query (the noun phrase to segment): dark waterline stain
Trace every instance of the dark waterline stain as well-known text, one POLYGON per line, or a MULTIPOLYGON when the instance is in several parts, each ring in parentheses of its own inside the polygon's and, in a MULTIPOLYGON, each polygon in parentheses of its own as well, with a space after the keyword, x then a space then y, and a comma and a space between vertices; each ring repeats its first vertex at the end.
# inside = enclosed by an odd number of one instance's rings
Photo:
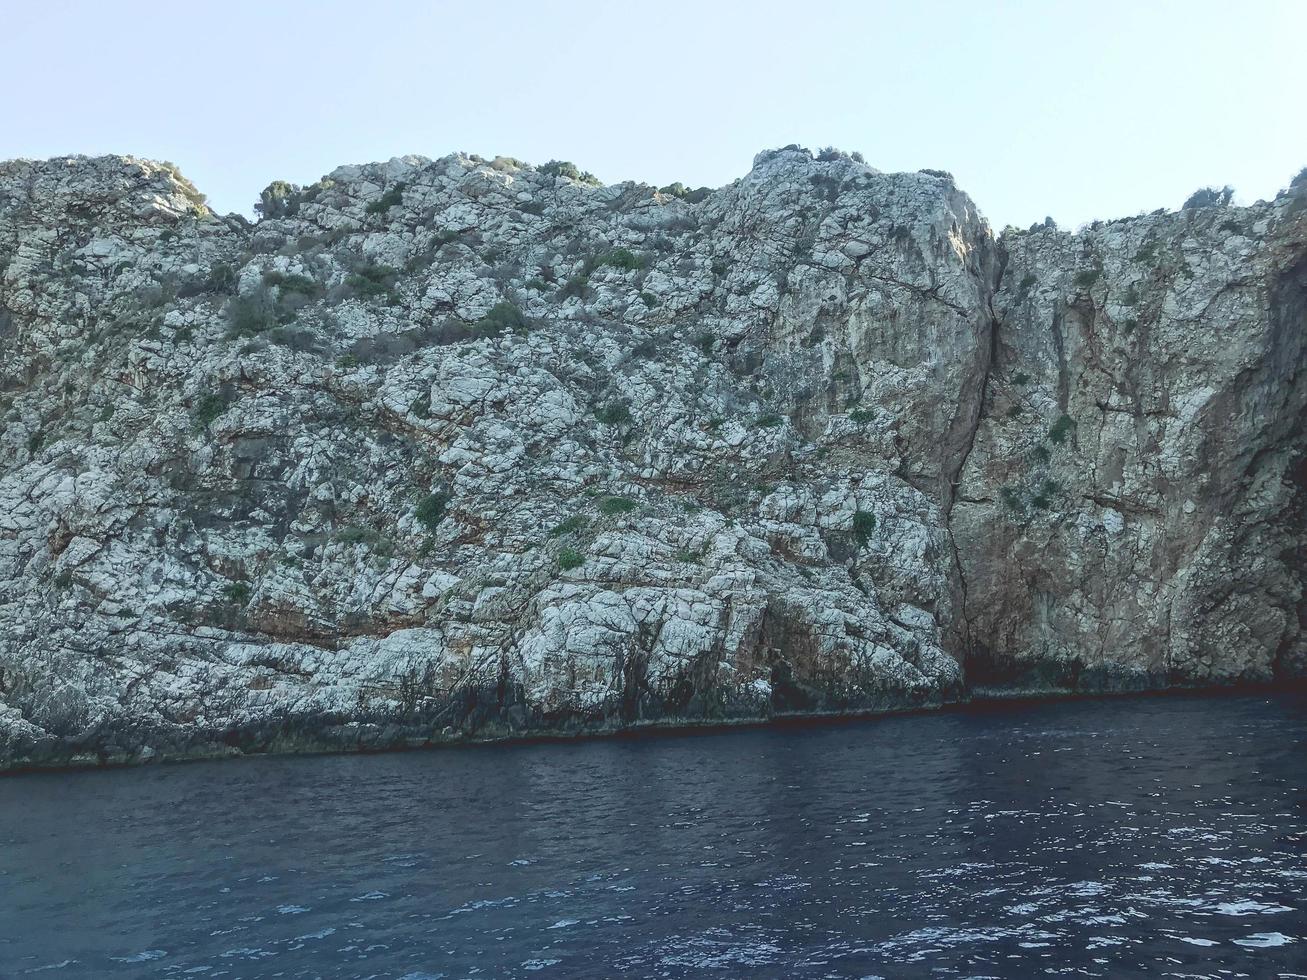
POLYGON ((870 720, 623 738, 368 756, 264 757, 122 770, 36 773, 0 781, 0 976, 81 977, 585 977, 1144 976, 1290 976, 1307 962, 1307 695, 1168 697, 1006 704, 870 720))
POLYGON ((1064 701, 1145 698, 1225 698, 1234 696, 1307 694, 1307 679, 1290 679, 1266 683, 1241 683, 1224 686, 1177 687, 1123 691, 1086 691, 1057 690, 1035 693, 1018 689, 984 689, 960 700, 920 706, 859 711, 782 713, 766 718, 744 718, 701 721, 656 720, 607 729, 580 729, 568 732, 541 731, 522 735, 481 738, 471 736, 424 744, 313 748, 305 747, 239 752, 229 755, 200 755, 161 758, 145 762, 96 762, 47 764, 0 769, 0 780, 46 772, 104 771, 136 767, 142 765, 168 765, 264 758, 268 756, 380 755, 409 752, 464 750, 492 747, 582 743, 591 740, 661 738, 678 735, 713 735, 752 730, 860 725, 878 719, 912 717, 920 714, 1006 712, 1020 706, 1048 705, 1064 701))

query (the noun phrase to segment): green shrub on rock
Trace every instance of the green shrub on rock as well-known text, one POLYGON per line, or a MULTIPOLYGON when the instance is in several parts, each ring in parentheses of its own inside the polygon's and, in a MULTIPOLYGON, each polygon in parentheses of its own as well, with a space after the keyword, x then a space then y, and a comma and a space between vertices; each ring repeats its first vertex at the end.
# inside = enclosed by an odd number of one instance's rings
POLYGON ((632 417, 628 406, 622 402, 614 402, 595 409, 594 414, 597 420, 603 424, 616 426, 630 422, 632 417))
POLYGON ((448 495, 443 493, 431 493, 422 499, 415 510, 415 518, 429 531, 434 531, 443 520, 446 513, 449 500, 448 495))
POLYGON ((481 335, 490 336, 508 330, 514 333, 525 334, 529 328, 529 321, 519 308, 510 301, 505 300, 496 304, 479 320, 473 326, 474 330, 481 335))
POLYGON ((229 294, 235 291, 238 279, 236 274, 230 265, 219 260, 211 266, 205 285, 209 291, 221 294, 229 294))
POLYGON ((854 535, 860 547, 867 545, 876 526, 876 518, 873 512, 865 511, 856 511, 853 517, 852 526, 854 535))
POLYGON ((614 516, 635 510, 638 505, 634 500, 625 497, 613 496, 605 499, 599 505, 599 511, 605 515, 614 516))
POLYGON ((1220 189, 1209 187, 1201 188, 1193 193, 1182 205, 1182 210, 1187 210, 1211 207, 1224 207, 1229 205, 1234 195, 1234 190, 1231 186, 1227 185, 1220 189))
POLYGON ((365 263, 357 267, 346 279, 345 284, 348 290, 358 297, 367 298, 386 296, 392 302, 397 298, 395 292, 395 282, 398 275, 397 271, 387 266, 371 263, 365 263))
POLYGON ((601 183, 594 174, 582 170, 569 161, 562 161, 552 160, 538 168, 540 173, 556 177, 562 177, 583 183, 598 184, 601 183))
POLYGON ((579 515, 573 515, 559 523, 549 531, 549 537, 558 537, 573 533, 585 527, 587 522, 583 516, 579 515))
POLYGON ((356 526, 346 526, 337 533, 336 537, 339 542, 351 546, 362 544, 375 554, 382 557, 386 557, 392 554, 394 545, 389 538, 372 528, 356 526))
POLYGON ((1076 286, 1082 289, 1090 289, 1098 280, 1102 274, 1102 268, 1093 268, 1079 272, 1075 277, 1075 282, 1076 286))
POLYGON ((324 290, 322 284, 311 278, 300 274, 282 273, 272 269, 263 275, 263 282, 267 285, 276 287, 284 294, 296 294, 307 299, 314 299, 322 295, 324 290))
POLYGON ((640 269, 646 264, 645 260, 628 249, 624 248, 619 248, 605 254, 601 261, 602 263, 624 271, 634 271, 640 269))
POLYGON ((368 204, 365 208, 367 214, 377 214, 384 213, 394 206, 401 204, 403 192, 406 186, 405 182, 398 182, 386 191, 381 198, 368 204))
POLYGON ((227 317, 230 335, 237 337, 246 337, 261 333, 275 327, 278 323, 275 301, 267 290, 260 288, 248 294, 232 297, 228 304, 227 317))
POLYGON ((194 409, 192 415, 196 431, 201 431, 208 428, 214 421, 226 411, 230 404, 230 399, 221 393, 210 393, 201 398, 194 409))
POLYGON ((1050 429, 1049 434, 1049 439, 1054 443, 1060 445, 1066 442, 1068 436, 1072 434, 1075 428, 1075 422, 1069 415, 1063 414, 1054 424, 1050 429))
POLYGON ((254 210, 263 218, 273 219, 293 215, 298 208, 300 187, 282 180, 274 181, 260 193, 259 201, 255 203, 254 210))
POLYGON ((251 595, 251 588, 248 583, 241 581, 236 581, 228 584, 224 589, 224 593, 229 600, 242 605, 248 601, 251 595))

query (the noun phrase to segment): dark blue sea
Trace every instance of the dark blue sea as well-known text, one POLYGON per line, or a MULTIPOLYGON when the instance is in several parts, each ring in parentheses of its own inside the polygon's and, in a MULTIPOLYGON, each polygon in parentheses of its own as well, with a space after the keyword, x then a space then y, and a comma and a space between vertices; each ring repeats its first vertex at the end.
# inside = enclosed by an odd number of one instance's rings
POLYGON ((1307 977, 1307 696, 1148 697, 998 706, 846 723, 364 756, 258 758, 117 770, 25 774, 0 778, 0 977, 212 978, 1005 977, 1307 977))

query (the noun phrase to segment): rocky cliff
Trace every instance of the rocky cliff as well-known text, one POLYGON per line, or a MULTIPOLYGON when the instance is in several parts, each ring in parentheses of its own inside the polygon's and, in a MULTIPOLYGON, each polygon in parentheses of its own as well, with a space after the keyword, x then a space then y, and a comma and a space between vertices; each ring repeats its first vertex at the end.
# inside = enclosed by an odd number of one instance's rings
POLYGON ((341 168, 309 187, 269 186, 258 223, 215 215, 174 166, 120 157, 0 163, 0 766, 321 748, 377 748, 476 738, 934 705, 982 693, 1120 690, 1299 678, 1307 674, 1307 455, 1307 181, 1254 207, 1208 206, 1096 224, 1074 235, 1047 226, 997 237, 947 173, 883 174, 848 156, 789 148, 759 155, 749 175, 717 191, 601 184, 573 167, 456 155, 341 168))

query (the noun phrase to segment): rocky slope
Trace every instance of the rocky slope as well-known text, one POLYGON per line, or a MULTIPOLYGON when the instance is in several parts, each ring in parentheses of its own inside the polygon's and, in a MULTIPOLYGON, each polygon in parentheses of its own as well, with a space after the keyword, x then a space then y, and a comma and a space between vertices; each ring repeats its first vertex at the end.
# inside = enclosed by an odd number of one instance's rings
POLYGON ((946 173, 882 174, 845 155, 789 148, 759 155, 749 175, 717 191, 601 184, 570 167, 456 156, 341 168, 308 189, 272 184, 257 223, 215 215, 173 166, 120 157, 0 163, 0 767, 312 748, 370 748, 533 733, 925 706, 991 692, 1112 690, 1296 678, 1307 675, 1304 512, 1307 507, 1307 182, 1251 208, 1209 206, 1097 224, 1074 235, 1047 226, 997 237, 946 173))

